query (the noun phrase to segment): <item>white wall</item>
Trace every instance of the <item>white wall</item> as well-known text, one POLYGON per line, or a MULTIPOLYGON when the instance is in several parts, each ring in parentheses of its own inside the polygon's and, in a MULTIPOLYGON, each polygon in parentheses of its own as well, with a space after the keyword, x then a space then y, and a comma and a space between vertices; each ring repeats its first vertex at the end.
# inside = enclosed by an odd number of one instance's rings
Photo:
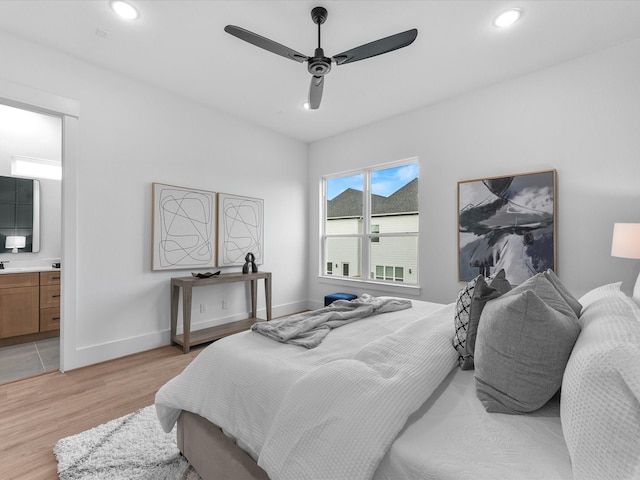
MULTIPOLYGON (((417 156, 421 159, 421 299, 452 302, 458 290, 456 259, 456 181, 555 168, 559 179, 559 230, 558 273, 577 295, 596 285, 623 279, 628 291, 638 271, 638 262, 609 257, 611 234, 614 221, 640 222, 637 206, 640 199, 640 41, 635 42, 551 68, 306 146, 302 143, 259 128, 123 76, 0 32, 0 78, 79 102, 78 159, 67 173, 74 181, 63 181, 63 219, 76 247, 67 262, 78 266, 62 274, 76 278, 77 291, 64 293, 77 315, 65 325, 65 369, 73 368, 169 343, 169 278, 189 271, 155 272, 150 271, 151 187, 152 181, 258 197, 265 199, 265 269, 274 272, 274 315, 281 315, 320 303, 324 294, 345 289, 318 281, 318 188, 320 175, 417 156)), ((193 304, 209 303, 207 314, 194 313, 194 321, 203 325, 247 312, 243 286, 197 292, 193 304), (229 302, 230 310, 220 311, 223 296, 229 302)))
MULTIPOLYGON (((72 344, 65 346, 64 368, 69 369, 169 343, 169 282, 171 277, 189 275, 190 270, 151 272, 151 183, 156 182, 262 198, 265 202, 265 261, 260 270, 273 271, 273 296, 274 316, 297 311, 306 306, 306 278, 307 148, 305 144, 254 126, 126 77, 4 33, 0 31, 0 75, 6 80, 75 100, 79 103, 78 160, 65 175, 77 181, 63 181, 63 220, 77 247, 68 263, 78 267, 66 272, 63 257, 63 275, 77 276, 77 292, 63 292, 63 306, 66 297, 73 299, 77 319, 66 318, 63 309, 63 341, 72 344)), ((193 322, 207 325, 219 322, 221 317, 237 318, 248 311, 244 284, 234 284, 220 289, 204 288, 194 294, 194 304, 207 303, 209 308, 205 314, 194 311, 193 322), (222 298, 228 301, 229 310, 221 311, 222 298)), ((259 309, 265 308, 261 297, 259 309)))
POLYGON ((310 148, 309 189, 310 216, 309 298, 318 303, 326 293, 338 291, 364 292, 368 289, 328 284, 318 279, 319 217, 318 206, 320 175, 417 156, 420 160, 420 251, 421 299, 439 302, 453 302, 461 285, 457 281, 457 181, 556 168, 558 176, 558 275, 577 296, 598 285, 624 280, 623 288, 629 293, 640 267, 640 262, 610 257, 613 222, 640 222, 640 40, 630 43, 474 92, 312 144, 310 148))

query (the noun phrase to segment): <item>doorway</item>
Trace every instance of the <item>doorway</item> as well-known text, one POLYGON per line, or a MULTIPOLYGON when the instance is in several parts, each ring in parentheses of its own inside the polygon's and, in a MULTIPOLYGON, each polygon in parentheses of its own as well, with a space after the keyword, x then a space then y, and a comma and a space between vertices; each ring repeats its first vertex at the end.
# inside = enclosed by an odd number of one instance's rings
POLYGON ((38 195, 27 196, 27 205, 21 205, 17 200, 15 210, 9 200, 0 206, 9 212, 9 217, 0 217, 0 229, 10 229, 9 218, 13 217, 14 238, 27 238, 29 247, 21 251, 20 244, 11 250, 0 244, 1 277, 4 288, 0 289, 4 300, 0 320, 0 384, 38 374, 60 369, 60 274, 53 265, 60 265, 62 256, 62 187, 63 115, 0 100, 0 179, 37 179, 38 195), (33 229, 26 231, 27 207, 31 201, 33 229), (54 302, 53 307, 43 300, 47 294, 54 302), (51 279, 57 279, 57 286, 49 286, 51 279), (28 324, 18 329, 11 328, 24 322, 28 324), (39 205, 38 215, 35 214, 35 205, 39 205), (4 307, 11 304, 16 308, 4 307))

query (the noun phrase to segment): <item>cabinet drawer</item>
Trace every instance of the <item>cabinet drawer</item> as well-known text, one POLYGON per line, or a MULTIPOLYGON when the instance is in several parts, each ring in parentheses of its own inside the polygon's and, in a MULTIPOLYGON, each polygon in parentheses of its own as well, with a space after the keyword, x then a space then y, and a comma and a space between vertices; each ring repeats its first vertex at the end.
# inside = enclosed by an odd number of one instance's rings
POLYGON ((23 287, 32 286, 38 286, 39 282, 39 272, 34 273, 0 274, 0 289, 3 288, 23 287))
POLYGON ((40 272, 40 285, 59 285, 61 277, 61 271, 50 271, 48 272, 40 272))
POLYGON ((60 327, 60 309, 55 307, 50 308, 42 308, 40 311, 40 330, 41 332, 54 330, 58 330, 60 327))
POLYGON ((40 287, 40 308, 59 307, 60 303, 60 285, 45 285, 40 287))

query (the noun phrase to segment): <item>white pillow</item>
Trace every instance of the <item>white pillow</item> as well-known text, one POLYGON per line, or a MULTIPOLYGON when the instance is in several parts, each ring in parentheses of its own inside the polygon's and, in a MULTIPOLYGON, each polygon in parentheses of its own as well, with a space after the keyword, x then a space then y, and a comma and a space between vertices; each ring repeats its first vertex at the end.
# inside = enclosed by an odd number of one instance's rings
POLYGON ((561 419, 564 436, 571 458, 574 478, 589 479, 619 478, 624 479, 640 478, 640 308, 621 291, 619 283, 596 288, 580 299, 583 309, 579 320, 582 326, 582 330, 571 354, 564 374, 561 393, 561 419))
POLYGON ((581 303, 583 309, 598 300, 605 299, 611 297, 617 297, 623 294, 620 289, 622 282, 617 282, 615 283, 609 284, 598 287, 588 292, 579 299, 580 305, 581 303))

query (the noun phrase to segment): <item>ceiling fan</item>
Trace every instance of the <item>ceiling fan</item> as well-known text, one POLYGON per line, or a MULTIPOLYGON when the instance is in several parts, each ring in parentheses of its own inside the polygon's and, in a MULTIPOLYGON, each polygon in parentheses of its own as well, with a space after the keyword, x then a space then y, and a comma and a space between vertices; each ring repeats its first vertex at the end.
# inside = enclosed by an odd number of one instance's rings
POLYGON ((307 62, 309 72, 312 76, 309 92, 308 104, 310 109, 318 109, 322 97, 324 82, 324 77, 331 69, 332 61, 339 65, 351 63, 396 50, 409 45, 415 40, 418 32, 415 28, 368 43, 341 53, 330 58, 326 57, 321 46, 321 25, 326 21, 328 13, 325 8, 319 6, 312 9, 311 16, 314 23, 318 25, 318 45, 312 57, 307 56, 269 39, 237 26, 227 25, 224 30, 240 39, 271 52, 301 63, 307 62))

